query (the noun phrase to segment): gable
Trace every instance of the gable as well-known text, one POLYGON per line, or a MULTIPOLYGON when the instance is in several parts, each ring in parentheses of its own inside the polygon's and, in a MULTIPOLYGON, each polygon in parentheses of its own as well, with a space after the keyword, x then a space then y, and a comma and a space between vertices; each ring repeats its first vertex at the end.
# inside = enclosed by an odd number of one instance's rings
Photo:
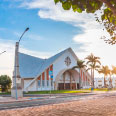
POLYGON ((78 58, 77 57, 71 49, 70 48, 66 51, 65 52, 65 53, 60 56, 53 64, 54 69, 53 72, 55 78, 56 76, 59 72, 60 71, 66 69, 64 70, 70 69, 75 66, 77 65, 77 60, 78 58), (67 57, 69 57, 71 61, 70 65, 67 65, 65 61, 67 57))
POLYGON ((71 61, 71 66, 72 64, 76 64, 74 62, 76 62, 77 63, 77 59, 79 58, 76 55, 72 50, 71 48, 68 48, 59 58, 56 59, 53 64, 57 63, 62 62, 63 65, 65 65, 65 60, 66 58, 69 57, 71 61), (75 61, 73 62, 73 61, 75 61))
POLYGON ((43 59, 35 57, 21 53, 19 53, 19 68, 20 76, 23 78, 30 78, 34 77, 32 78, 39 76, 42 72, 46 71, 44 70, 46 69, 63 54, 64 54, 67 49, 63 51, 47 59, 43 59))

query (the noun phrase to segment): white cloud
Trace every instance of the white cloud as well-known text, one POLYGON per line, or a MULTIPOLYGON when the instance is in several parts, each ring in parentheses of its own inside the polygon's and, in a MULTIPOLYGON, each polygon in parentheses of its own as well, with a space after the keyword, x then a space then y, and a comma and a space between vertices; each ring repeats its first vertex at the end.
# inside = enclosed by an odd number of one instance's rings
MULTIPOLYGON (((50 19, 57 21, 61 21, 72 24, 72 25, 77 27, 80 26, 84 28, 85 29, 85 33, 77 35, 76 35, 72 38, 73 42, 78 44, 81 43, 82 45, 79 49, 83 50, 82 51, 82 52, 75 51, 79 57, 83 59, 85 57, 91 53, 93 53, 97 56, 101 57, 101 62, 105 65, 116 65, 116 60, 115 62, 116 57, 115 53, 112 51, 116 51, 116 46, 112 46, 107 44, 102 40, 99 38, 104 35, 108 37, 108 33, 102 30, 103 27, 98 23, 96 21, 93 14, 89 14, 85 13, 86 12, 80 14, 76 12, 75 13, 71 10, 68 11, 64 10, 63 9, 60 3, 56 5, 55 6, 54 0, 34 0, 30 2, 25 2, 20 6, 30 9, 38 9, 38 14, 41 18, 45 18, 50 19)), ((99 14, 99 10, 97 13, 99 14)))
MULTIPOLYGON (((36 34, 32 33, 26 33, 26 37, 29 39, 34 40, 43 40, 43 37, 40 36, 36 34)), ((21 33, 13 31, 13 34, 19 37, 20 37, 22 33, 20 32, 21 33)))
MULTIPOLYGON (((4 51, 6 51, 6 52, 0 55, 0 75, 6 74, 12 77, 14 65, 14 58, 15 48, 15 44, 9 41, 10 42, 6 42, 0 41, 0 53, 4 51)), ((33 51, 23 48, 20 46, 20 50, 19 51, 23 53, 24 53, 38 57, 43 58, 47 58, 52 55, 51 54, 51 53, 44 52, 34 51, 33 51)))
POLYGON ((3 74, 7 74, 11 76, 12 74, 13 68, 14 54, 14 45, 11 43, 4 43, 0 42, 0 52, 6 51, 6 52, 0 55, 0 68, 1 72, 0 70, 0 75, 3 74))
MULTIPOLYGON (((115 50, 116 52, 116 48, 115 44, 114 46, 107 44, 101 39, 99 38, 103 35, 106 35, 108 38, 108 34, 101 29, 102 30, 98 29, 89 29, 91 30, 86 30, 85 34, 79 35, 74 36, 73 41, 75 41, 77 43, 82 43, 85 45, 81 47, 81 49, 85 49, 87 51, 85 52, 81 52, 81 53, 75 50, 76 54, 82 59, 89 55, 91 53, 92 53, 96 56, 99 56, 101 59, 100 60, 103 66, 104 65, 108 65, 111 69, 111 65, 115 65, 116 67, 116 57, 115 50)), ((96 76, 99 76, 98 72, 97 74, 96 72, 96 76)))
POLYGON ((20 7, 24 7, 28 9, 39 9, 38 11, 38 15, 42 18, 46 18, 51 19, 57 21, 63 21, 69 23, 71 23, 76 26, 79 25, 87 25, 89 22, 89 24, 94 23, 96 22, 92 19, 94 19, 93 14, 89 14, 88 16, 88 14, 84 12, 85 13, 79 13, 71 11, 73 10, 68 10, 68 11, 63 9, 61 4, 59 3, 56 5, 55 6, 54 0, 34 0, 30 2, 26 1, 28 2, 23 2, 20 6, 20 7))
MULTIPOLYGON (((24 0, 20 6, 21 7, 23 7, 27 9, 38 9, 38 17, 39 15, 41 19, 42 18, 51 19, 57 21, 61 21, 72 24, 74 26, 79 27, 77 26, 81 26, 85 29, 85 33, 79 35, 75 35, 73 39, 72 37, 73 42, 79 44, 77 43, 82 43, 83 45, 79 48, 86 51, 82 52, 77 52, 75 49, 75 51, 80 58, 83 58, 90 54, 91 52, 100 57, 101 57, 101 62, 106 65, 108 64, 109 65, 111 64, 116 65, 116 60, 115 62, 116 56, 114 52, 115 50, 116 52, 116 46, 112 46, 104 43, 104 41, 99 38, 103 35, 107 35, 108 36, 106 32, 103 32, 101 28, 103 28, 95 21, 94 16, 93 14, 86 14, 85 12, 81 14, 77 13, 78 12, 74 13, 72 10, 68 11, 63 10, 61 4, 59 4, 55 5, 54 0, 24 0)), ((23 51, 26 53, 35 54, 44 57, 44 56, 47 57, 41 52, 37 53, 32 51, 33 52, 29 52, 28 50, 20 50, 23 51)), ((48 53, 47 56, 48 56, 52 53, 48 53)))

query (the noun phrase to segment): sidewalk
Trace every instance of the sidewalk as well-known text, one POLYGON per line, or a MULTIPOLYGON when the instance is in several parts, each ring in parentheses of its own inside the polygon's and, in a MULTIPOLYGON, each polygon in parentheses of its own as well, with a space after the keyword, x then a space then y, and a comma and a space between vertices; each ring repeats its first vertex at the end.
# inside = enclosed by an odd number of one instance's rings
POLYGON ((68 94, 64 93, 66 94, 44 94, 46 95, 42 94, 28 94, 23 96, 25 97, 20 98, 19 97, 17 101, 15 98, 14 98, 6 96, 7 97, 3 96, 0 96, 0 104, 9 103, 16 102, 20 102, 24 101, 24 102, 28 101, 37 100, 47 99, 51 99, 52 97, 52 99, 62 97, 75 96, 80 95, 78 96, 93 94, 95 93, 76 93, 68 94))
POLYGON ((24 101, 24 102, 28 101, 37 100, 48 99, 53 98, 54 99, 55 98, 73 96, 78 96, 76 95, 81 96, 86 95, 84 96, 89 95, 87 96, 92 95, 98 95, 104 93, 102 94, 113 93, 115 92, 116 94, 116 91, 110 91, 106 92, 102 91, 93 91, 95 92, 87 93, 75 93, 65 94, 67 93, 63 94, 44 94, 46 95, 42 94, 36 94, 38 95, 29 94, 28 96, 28 93, 25 97, 21 98, 18 98, 18 100, 14 99, 16 98, 8 97, 4 97, 0 96, 0 104, 9 103, 17 102, 21 102, 24 101))
POLYGON ((28 101, 29 99, 29 97, 18 98, 18 100, 14 99, 16 98, 8 97, 0 97, 0 104, 5 103, 20 102, 23 101, 28 101))
POLYGON ((40 106, 36 107, 25 108, 19 109, 8 110, 4 110, 0 111, 0 114, 2 114, 2 116, 78 116, 76 115, 81 116, 116 116, 116 95, 114 96, 110 96, 110 93, 109 96, 104 97, 100 96, 95 99, 85 99, 78 101, 74 101, 70 102, 51 105, 40 106))

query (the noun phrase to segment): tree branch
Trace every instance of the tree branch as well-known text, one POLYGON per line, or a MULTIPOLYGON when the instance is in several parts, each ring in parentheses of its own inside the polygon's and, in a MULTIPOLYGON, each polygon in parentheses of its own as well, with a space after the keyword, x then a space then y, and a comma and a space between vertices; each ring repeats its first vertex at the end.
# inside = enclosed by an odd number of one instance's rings
POLYGON ((106 4, 107 7, 109 7, 114 15, 115 17, 116 15, 116 9, 110 2, 110 0, 98 0, 106 4))

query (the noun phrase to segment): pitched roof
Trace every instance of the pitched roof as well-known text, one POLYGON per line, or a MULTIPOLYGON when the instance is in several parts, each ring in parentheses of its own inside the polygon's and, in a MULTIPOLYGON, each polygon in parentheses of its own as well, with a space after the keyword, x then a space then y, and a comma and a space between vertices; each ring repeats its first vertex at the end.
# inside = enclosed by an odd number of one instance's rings
POLYGON ((23 78, 34 78, 41 74, 46 69, 57 59, 68 50, 72 48, 69 48, 65 50, 47 59, 43 59, 28 55, 27 55, 23 53, 19 53, 19 68, 20 76, 23 78))

